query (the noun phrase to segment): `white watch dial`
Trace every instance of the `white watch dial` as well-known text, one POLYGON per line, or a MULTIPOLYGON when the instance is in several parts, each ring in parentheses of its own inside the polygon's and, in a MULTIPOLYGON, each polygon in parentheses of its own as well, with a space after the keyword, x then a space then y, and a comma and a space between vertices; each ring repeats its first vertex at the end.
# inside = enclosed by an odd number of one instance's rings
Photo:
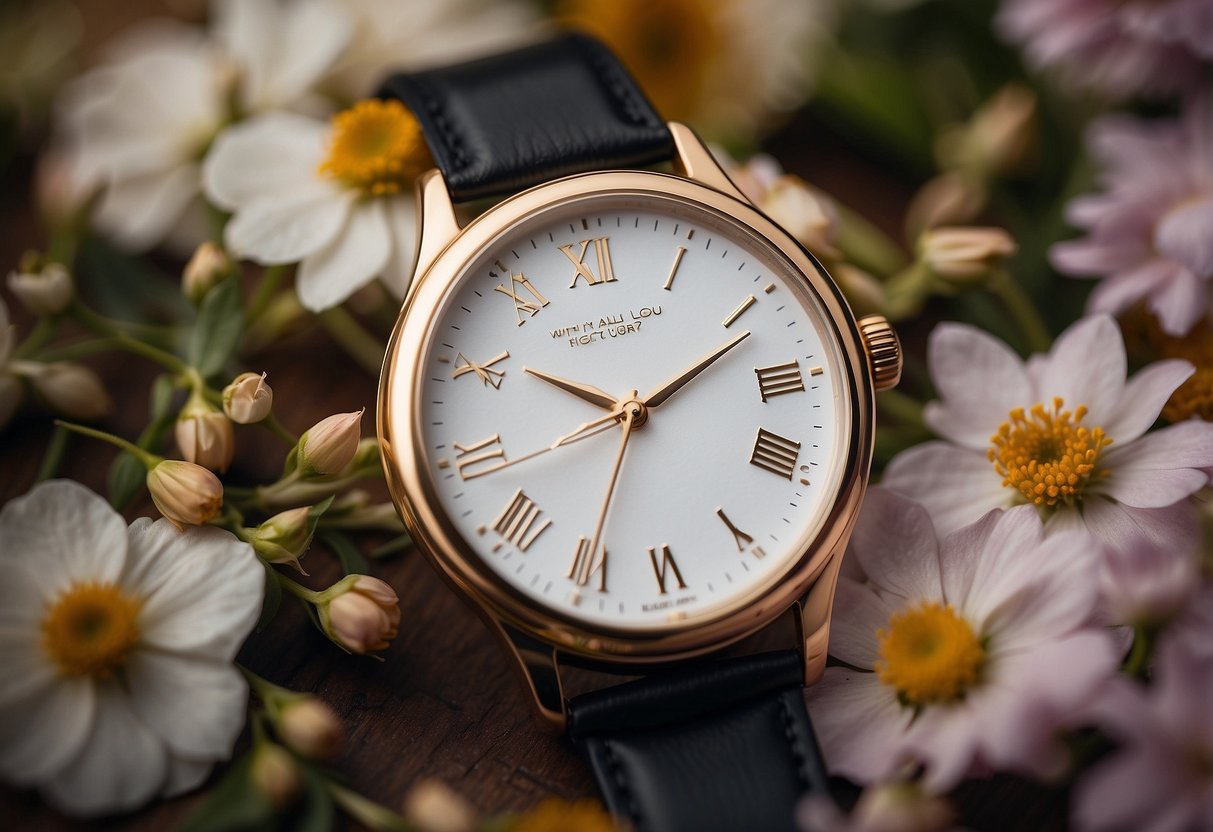
POLYGON ((421 364, 418 421, 438 506, 470 549, 509 587, 536 603, 585 625, 630 630, 664 628, 712 615, 766 589, 790 568, 832 508, 849 439, 845 369, 824 314, 793 268, 750 231, 693 205, 636 196, 615 196, 575 202, 525 220, 497 239, 453 285, 430 329, 421 364))

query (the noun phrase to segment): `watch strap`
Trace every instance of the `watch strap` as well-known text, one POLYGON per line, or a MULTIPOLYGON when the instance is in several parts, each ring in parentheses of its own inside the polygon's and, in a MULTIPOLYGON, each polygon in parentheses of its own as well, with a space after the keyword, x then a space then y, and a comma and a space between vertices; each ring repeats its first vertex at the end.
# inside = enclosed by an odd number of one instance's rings
POLYGON ((667 126, 614 55, 599 42, 582 34, 567 34, 553 40, 458 65, 390 76, 382 85, 378 96, 401 99, 419 120, 425 139, 455 202, 513 192, 564 175, 602 169, 643 166, 672 158, 673 141, 667 126))
POLYGON ((630 820, 637 832, 703 832, 750 829, 778 832, 795 830, 794 806, 807 791, 826 793, 827 777, 804 703, 803 663, 796 651, 779 651, 732 659, 701 662, 669 674, 657 674, 571 699, 568 708, 568 734, 587 758, 611 812, 630 820))

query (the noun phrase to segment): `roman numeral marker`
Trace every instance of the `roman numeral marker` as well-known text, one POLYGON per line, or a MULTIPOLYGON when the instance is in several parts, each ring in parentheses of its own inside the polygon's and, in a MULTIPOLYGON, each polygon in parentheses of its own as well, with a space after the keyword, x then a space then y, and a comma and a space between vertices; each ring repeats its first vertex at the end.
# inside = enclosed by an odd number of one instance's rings
MULTIPOLYGON (((749 546, 753 543, 754 538, 747 533, 741 530, 730 520, 721 507, 717 507, 716 514, 722 521, 733 537, 739 552, 744 553, 749 546)), ((766 555, 761 546, 754 546, 749 550, 756 558, 761 559, 766 555)))
POLYGON ((659 566, 655 547, 648 547, 648 552, 653 570, 662 595, 667 594, 667 577, 671 571, 678 584, 678 589, 686 589, 687 586, 671 553, 668 545, 661 545, 662 555, 661 562, 659 566))
POLYGON ((771 397, 805 390, 803 379, 797 361, 792 362, 763 368, 755 368, 759 384, 761 400, 765 403, 771 397))
POLYGON ((558 247, 575 267, 575 272, 568 288, 574 288, 579 278, 584 278, 589 285, 598 285, 602 283, 616 282, 613 270, 609 248, 609 237, 600 237, 580 241, 580 253, 574 254, 574 244, 569 244, 558 247), (594 247, 597 269, 597 276, 584 260, 592 243, 594 247))
POLYGON ((492 527, 505 540, 513 544, 521 551, 525 553, 534 542, 552 523, 551 519, 540 520, 543 511, 519 488, 494 521, 492 527))
POLYGON ((585 586, 596 573, 600 575, 599 592, 607 592, 607 567, 608 553, 603 543, 600 552, 596 558, 591 556, 589 549, 589 543, 584 536, 579 536, 574 558, 567 576, 580 586, 585 586))
POLYGON ((514 274, 497 263, 509 276, 509 282, 505 284, 498 284, 494 290, 511 298, 515 312, 518 327, 525 323, 523 313, 532 318, 543 307, 549 306, 549 302, 523 274, 514 274), (531 298, 527 298, 521 294, 522 290, 529 293, 531 298))
POLYGON ((458 363, 455 367, 452 375, 453 379, 473 372, 486 386, 490 385, 495 389, 500 389, 505 370, 494 369, 493 365, 508 358, 508 351, 504 351, 497 356, 483 364, 478 364, 459 353, 456 359, 458 363))
POLYGON ((458 442, 453 442, 453 447, 456 453, 455 464, 461 479, 466 481, 490 472, 497 468, 500 464, 493 464, 492 460, 498 459, 504 462, 505 457, 499 434, 495 434, 487 438, 466 446, 458 442), (466 469, 475 469, 470 471, 466 469))
POLYGON ((799 450, 800 443, 759 428, 750 460, 751 464, 791 481, 799 450))

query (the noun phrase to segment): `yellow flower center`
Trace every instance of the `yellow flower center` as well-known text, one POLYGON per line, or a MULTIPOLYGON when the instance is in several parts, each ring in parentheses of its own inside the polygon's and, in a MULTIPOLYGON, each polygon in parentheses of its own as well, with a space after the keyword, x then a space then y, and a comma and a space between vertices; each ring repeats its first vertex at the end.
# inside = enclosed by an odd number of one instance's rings
POLYGON ((137 620, 141 604, 112 583, 76 583, 60 595, 50 607, 42 622, 42 646, 64 675, 108 678, 125 663, 140 637, 137 620))
POLYGON ((1014 409, 992 437, 988 457, 1003 480, 1003 486, 1017 489, 1028 502, 1040 506, 1054 506, 1059 502, 1069 503, 1081 498, 1083 489, 1093 476, 1100 453, 1112 441, 1099 426, 1088 428, 1081 423, 1087 412, 1086 405, 1079 405, 1073 412, 1063 409, 1064 400, 1055 397, 1049 411, 1039 402, 1026 412, 1021 408, 1014 409))
POLYGON ((895 688, 900 698, 909 704, 917 706, 950 701, 961 697, 968 688, 976 682, 985 656, 984 648, 968 623, 956 613, 951 605, 944 606, 937 602, 925 602, 917 607, 899 611, 890 617, 887 629, 878 630, 879 656, 875 668, 881 681, 895 688))
POLYGON ((421 173, 433 164, 423 139, 420 126, 416 119, 399 101, 371 99, 361 101, 333 117, 329 151, 319 170, 321 174, 332 177, 362 192, 364 196, 381 196, 399 193, 421 173))
POLYGON ((658 111, 667 119, 686 120, 694 115, 701 99, 713 59, 720 54, 721 31, 714 3, 701 0, 568 0, 557 5, 557 17, 563 25, 592 34, 607 44, 629 69, 658 111))
POLYGON ((573 829, 582 832, 616 832, 619 828, 611 817, 597 801, 588 799, 570 802, 555 798, 549 798, 520 817, 511 828, 516 832, 568 832, 573 829))

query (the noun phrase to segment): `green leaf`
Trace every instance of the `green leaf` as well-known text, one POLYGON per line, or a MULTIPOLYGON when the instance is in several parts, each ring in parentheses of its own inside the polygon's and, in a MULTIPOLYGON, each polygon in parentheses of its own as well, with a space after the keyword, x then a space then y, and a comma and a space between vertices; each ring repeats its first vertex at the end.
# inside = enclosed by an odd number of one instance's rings
POLYGON ((164 419, 168 414, 178 388, 172 375, 162 374, 156 378, 152 385, 149 404, 150 416, 153 421, 164 419))
POLYGON ((301 802, 292 819, 291 829, 295 832, 328 832, 334 828, 336 819, 335 807, 324 780, 323 775, 312 767, 300 763, 299 768, 305 787, 301 802))
POLYGON ((75 276, 92 308, 104 315, 124 321, 147 323, 163 320, 187 320, 192 309, 180 290, 179 282, 142 259, 130 256, 100 237, 90 236, 81 243, 76 263, 75 276))
POLYGON ((275 808, 253 787, 251 779, 252 751, 233 764, 201 805, 179 827, 178 832, 238 832, 242 830, 272 829, 275 824, 275 808))
POLYGON ((344 534, 335 530, 327 530, 320 533, 321 538, 332 550, 339 560, 344 574, 369 574, 370 570, 369 563, 352 541, 344 534))
POLYGON ((219 373, 231 358, 239 344, 244 325, 244 313, 239 281, 235 278, 229 278, 218 285, 208 293, 203 301, 190 337, 187 354, 189 362, 204 378, 210 378, 219 373))
POLYGON ((258 633, 271 623, 279 610, 282 598, 282 589, 281 584, 277 578, 276 570, 268 563, 261 561, 266 573, 266 578, 264 599, 262 609, 255 629, 258 633))

